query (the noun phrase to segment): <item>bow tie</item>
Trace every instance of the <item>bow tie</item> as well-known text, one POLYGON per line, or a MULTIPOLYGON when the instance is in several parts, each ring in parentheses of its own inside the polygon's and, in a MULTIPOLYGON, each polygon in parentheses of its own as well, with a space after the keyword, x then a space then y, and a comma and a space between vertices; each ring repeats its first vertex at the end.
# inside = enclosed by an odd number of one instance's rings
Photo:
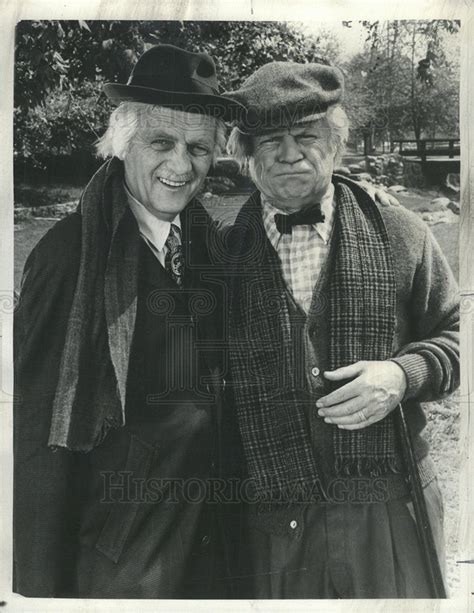
POLYGON ((309 208, 287 215, 279 214, 275 214, 274 218, 277 229, 281 234, 291 234, 293 225, 311 225, 325 221, 325 216, 321 213, 320 203, 309 208))

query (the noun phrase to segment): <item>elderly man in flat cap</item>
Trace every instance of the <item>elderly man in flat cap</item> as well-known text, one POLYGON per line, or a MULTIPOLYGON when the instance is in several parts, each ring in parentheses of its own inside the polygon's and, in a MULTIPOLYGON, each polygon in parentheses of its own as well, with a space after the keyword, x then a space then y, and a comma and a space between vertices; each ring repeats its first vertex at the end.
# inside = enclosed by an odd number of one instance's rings
POLYGON ((419 218, 401 207, 379 207, 356 183, 332 173, 347 137, 348 121, 342 106, 343 76, 337 68, 315 63, 304 64, 272 62, 257 70, 237 91, 227 94, 248 109, 229 139, 229 151, 247 168, 258 189, 241 209, 233 229, 230 361, 239 423, 250 482, 242 558, 252 559, 253 595, 260 598, 399 598, 430 597, 430 586, 414 522, 394 410, 402 400, 439 559, 443 566, 443 504, 423 432, 427 420, 419 403, 448 395, 457 387, 459 376, 457 287, 451 271, 431 232, 419 218))
POLYGON ((37 245, 26 263, 20 301, 15 323, 16 340, 15 355, 17 401, 15 411, 14 590, 26 596, 50 597, 163 598, 213 596, 217 565, 215 504, 208 504, 201 485, 216 473, 216 394, 219 389, 221 286, 213 274, 209 250, 213 229, 209 216, 195 198, 214 159, 225 143, 225 124, 236 104, 219 95, 214 62, 208 55, 161 44, 141 55, 126 85, 106 84, 104 93, 119 106, 111 113, 109 128, 98 144, 98 152, 109 159, 96 173, 84 191, 77 212, 56 224, 37 245))

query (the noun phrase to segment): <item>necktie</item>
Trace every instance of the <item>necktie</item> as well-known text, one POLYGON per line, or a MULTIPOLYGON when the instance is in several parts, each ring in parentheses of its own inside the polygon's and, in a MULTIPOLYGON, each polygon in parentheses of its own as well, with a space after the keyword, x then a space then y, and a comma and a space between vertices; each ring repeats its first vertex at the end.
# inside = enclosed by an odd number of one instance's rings
POLYGON ((293 225, 312 225, 316 223, 324 222, 325 217, 320 208, 320 203, 309 208, 306 208, 298 212, 286 215, 276 213, 274 217, 277 230, 282 234, 291 234, 293 225))
POLYGON ((181 235, 180 228, 174 224, 171 224, 169 234, 165 244, 167 251, 165 257, 165 269, 167 270, 178 286, 182 286, 182 278, 184 271, 184 259, 181 241, 181 235))

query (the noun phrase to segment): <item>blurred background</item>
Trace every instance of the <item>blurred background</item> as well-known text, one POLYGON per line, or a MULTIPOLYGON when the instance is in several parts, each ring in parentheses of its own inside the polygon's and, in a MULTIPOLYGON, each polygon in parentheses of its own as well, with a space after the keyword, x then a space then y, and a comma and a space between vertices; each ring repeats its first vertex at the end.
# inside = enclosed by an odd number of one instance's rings
MULTIPOLYGON (((222 90, 234 89, 257 68, 270 61, 323 61, 339 66, 346 76, 345 108, 351 122, 350 139, 338 173, 375 185, 394 194, 402 205, 417 213, 429 224, 457 277, 458 267, 459 174, 460 170, 459 116, 460 22, 443 20, 405 21, 352 21, 328 23, 250 22, 105 21, 21 21, 16 28, 14 135, 15 290, 19 289, 25 259, 36 243, 56 221, 76 208, 82 190, 101 162, 94 156, 94 143, 104 131, 112 108, 100 91, 106 81, 125 82, 138 56, 150 46, 159 43, 173 44, 192 51, 206 51, 214 57, 222 90)), ((458 520, 459 428, 458 400, 456 395, 441 402, 427 404, 428 432, 444 496, 448 562, 448 582, 451 592, 456 591, 459 581, 455 562, 458 520)), ((224 224, 230 224, 253 187, 248 177, 240 177, 235 161, 223 155, 207 179, 200 197, 212 216, 224 224)))

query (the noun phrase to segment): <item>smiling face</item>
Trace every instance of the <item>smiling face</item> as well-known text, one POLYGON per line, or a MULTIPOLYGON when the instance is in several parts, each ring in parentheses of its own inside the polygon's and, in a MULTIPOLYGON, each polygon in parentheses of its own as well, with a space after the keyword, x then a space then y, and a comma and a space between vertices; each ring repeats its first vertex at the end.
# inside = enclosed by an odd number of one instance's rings
POLYGON ((209 170, 214 152, 216 133, 216 120, 209 116, 179 111, 163 107, 152 107, 139 116, 138 127, 124 159, 125 180, 132 195, 144 205, 150 213, 165 221, 172 221, 185 207, 199 190, 209 170))
POLYGON ((251 176, 260 191, 277 207, 284 210, 295 211, 320 200, 328 188, 334 168, 336 149, 331 139, 330 129, 326 121, 322 119, 305 124, 298 125, 285 129, 277 130, 253 137, 252 147, 253 151, 250 163, 251 176))

